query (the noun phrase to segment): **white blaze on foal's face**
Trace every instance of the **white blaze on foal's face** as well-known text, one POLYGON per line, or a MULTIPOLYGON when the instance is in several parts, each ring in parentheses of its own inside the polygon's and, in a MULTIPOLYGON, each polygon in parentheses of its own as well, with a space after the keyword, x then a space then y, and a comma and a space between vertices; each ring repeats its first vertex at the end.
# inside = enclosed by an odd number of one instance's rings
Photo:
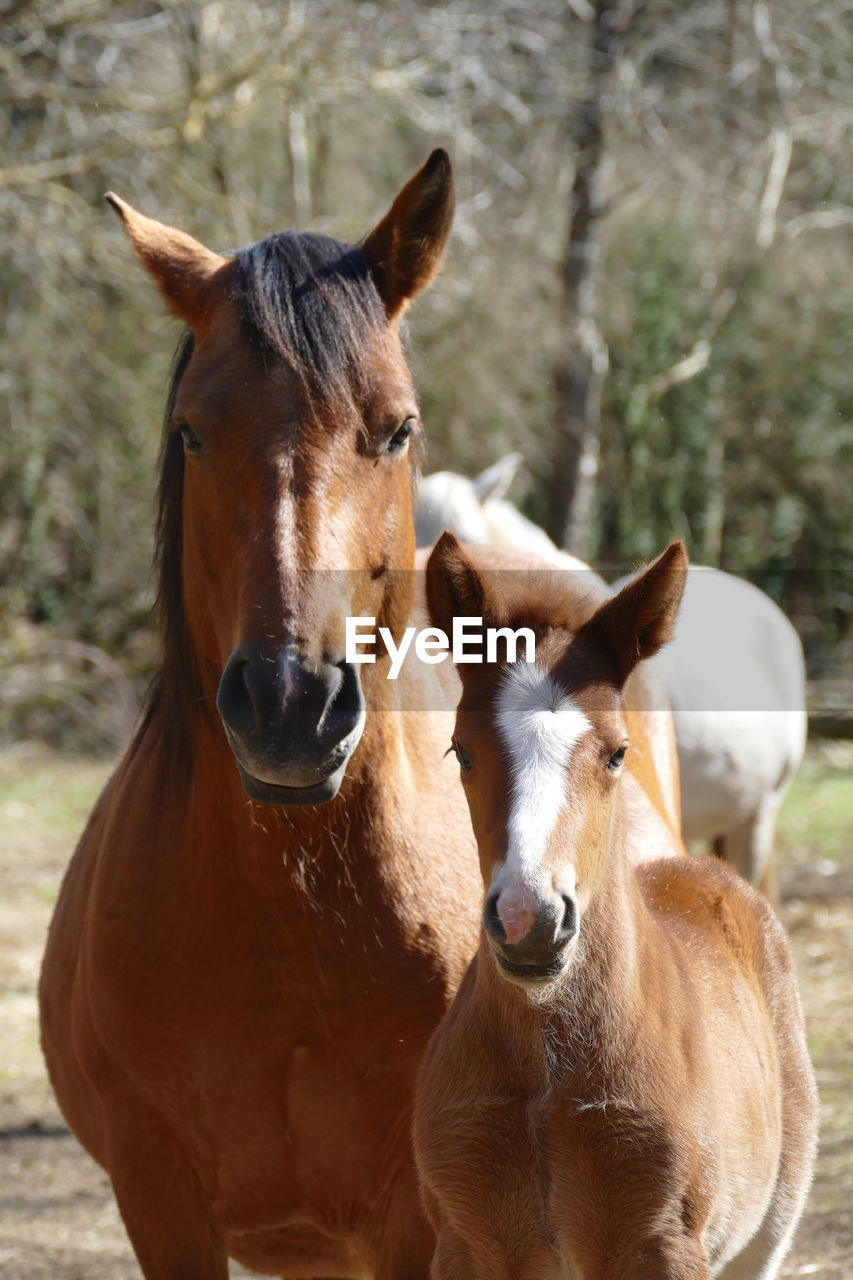
POLYGON ((561 690, 553 677, 535 664, 519 663, 506 669, 497 697, 497 728, 509 760, 511 777, 506 856, 493 875, 491 891, 498 894, 496 907, 510 944, 525 935, 536 917, 536 889, 571 894, 574 889, 574 871, 569 863, 560 867, 560 884, 546 885, 543 864, 550 838, 566 798, 567 771, 575 748, 582 736, 592 727, 585 713, 561 690))

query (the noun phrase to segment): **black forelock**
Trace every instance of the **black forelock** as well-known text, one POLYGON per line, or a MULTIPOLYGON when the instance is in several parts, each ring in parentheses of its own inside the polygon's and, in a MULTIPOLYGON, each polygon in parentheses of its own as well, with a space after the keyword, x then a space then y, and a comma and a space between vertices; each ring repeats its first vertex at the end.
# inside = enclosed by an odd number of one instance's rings
POLYGON ((387 328, 386 316, 364 250, 319 234, 288 231, 277 233, 237 252, 232 296, 239 306, 248 340, 263 359, 282 358, 301 376, 310 399, 323 402, 365 393, 368 367, 364 358, 370 341, 387 328))

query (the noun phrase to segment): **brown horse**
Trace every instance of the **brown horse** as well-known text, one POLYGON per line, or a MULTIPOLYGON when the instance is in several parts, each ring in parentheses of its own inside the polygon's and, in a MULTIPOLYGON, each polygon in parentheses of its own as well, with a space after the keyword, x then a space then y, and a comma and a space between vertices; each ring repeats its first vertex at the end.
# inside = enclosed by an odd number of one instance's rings
MULTIPOLYGON (((136 251, 175 314, 190 328, 179 350, 165 423, 160 493, 159 564, 163 662, 138 731, 92 815, 65 880, 51 929, 41 982, 42 1042, 56 1095, 73 1131, 108 1172, 130 1237, 147 1280, 224 1280, 229 1255, 258 1271, 289 1277, 425 1277, 435 1238, 421 1210, 410 1140, 414 1080, 424 1049, 476 946, 478 885, 473 840, 453 762, 443 760, 457 689, 451 666, 406 668, 392 683, 386 654, 364 667, 346 661, 345 617, 373 616, 398 637, 416 604, 412 497, 422 427, 398 329, 402 311, 439 268, 452 218, 453 186, 448 156, 436 150, 359 247, 296 232, 275 235, 226 259, 112 198, 136 251)), ((677 824, 677 777, 667 717, 646 717, 658 743, 637 756, 637 780, 677 824)))
POLYGON ((462 691, 453 741, 470 810, 486 892, 479 951, 424 1060, 416 1108, 415 1145, 427 1206, 439 1236, 432 1280, 704 1280, 771 1280, 787 1251, 810 1183, 815 1148, 816 1096, 786 935, 765 899, 722 863, 683 857, 643 862, 650 833, 642 814, 625 801, 622 761, 630 748, 621 691, 631 671, 670 637, 688 566, 682 545, 675 542, 648 570, 590 616, 569 594, 483 575, 446 532, 430 557, 427 588, 433 622, 445 630, 455 614, 482 616, 488 626, 533 627, 538 637, 536 661, 461 667, 462 691))

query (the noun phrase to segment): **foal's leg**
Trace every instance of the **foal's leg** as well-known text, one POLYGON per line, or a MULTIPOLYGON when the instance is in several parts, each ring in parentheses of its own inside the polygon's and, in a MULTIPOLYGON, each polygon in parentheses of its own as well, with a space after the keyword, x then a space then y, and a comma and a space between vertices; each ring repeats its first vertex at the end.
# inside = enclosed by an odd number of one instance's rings
POLYGON ((169 1129, 154 1113, 135 1111, 125 1103, 120 1120, 113 1113, 108 1120, 108 1162, 117 1203, 145 1280, 228 1280, 228 1260, 201 1183, 169 1129))
POLYGON ((600 1265, 583 1270, 583 1280, 711 1280, 710 1262, 706 1251, 698 1239, 686 1237, 654 1238, 650 1240, 638 1240, 632 1248, 624 1248, 602 1260, 600 1265))
POLYGON ((625 1200, 624 1189, 617 1181, 590 1179, 585 1186, 579 1183, 577 1201, 561 1217, 560 1239, 565 1257, 572 1262, 571 1275, 583 1280, 711 1280, 710 1260, 701 1239, 680 1227, 675 1217, 665 1225, 665 1206, 655 1196, 643 1201, 642 1192, 625 1200))
POLYGON ((497 1241, 481 1240, 471 1246, 451 1229, 440 1232, 429 1280, 559 1280, 564 1274, 562 1261, 554 1249, 547 1243, 528 1249, 508 1251, 497 1241))
POLYGON ((471 1186, 463 1221, 453 1224, 426 1187, 424 1197, 430 1217, 436 1229, 436 1244, 429 1280, 560 1280, 564 1275, 563 1259, 549 1239, 538 1214, 518 1209, 524 1202, 523 1194, 516 1200, 490 1197, 481 1183, 471 1186))

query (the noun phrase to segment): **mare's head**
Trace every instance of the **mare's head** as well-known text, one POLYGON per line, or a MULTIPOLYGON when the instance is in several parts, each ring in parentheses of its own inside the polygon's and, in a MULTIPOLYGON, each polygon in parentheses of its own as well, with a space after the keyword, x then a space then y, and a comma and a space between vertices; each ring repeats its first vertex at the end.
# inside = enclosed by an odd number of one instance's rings
POLYGON ((421 431, 416 400, 399 333, 399 320, 409 301, 438 271, 449 233, 454 203, 452 174, 447 154, 438 150, 398 194, 388 213, 357 247, 317 235, 285 231, 226 258, 109 196, 146 268, 188 331, 178 356, 165 427, 160 514, 160 601, 166 642, 158 696, 169 701, 172 722, 214 699, 248 796, 272 804, 315 804, 334 797, 365 725, 361 669, 345 661, 345 616, 370 615, 399 634, 409 613, 414 548, 413 497, 421 431))
POLYGON ((608 875, 610 847, 624 755, 629 748, 622 702, 622 689, 634 666, 670 640, 683 588, 687 561, 682 543, 673 543, 654 563, 590 616, 582 600, 571 600, 559 574, 492 573, 478 569, 453 536, 445 532, 432 553, 426 574, 431 621, 449 634, 454 616, 482 617, 485 627, 532 629, 536 637, 535 663, 522 660, 458 666, 462 687, 453 742, 473 824, 485 888, 483 928, 500 974, 525 987, 549 983, 564 970, 574 951, 585 911, 608 875))

